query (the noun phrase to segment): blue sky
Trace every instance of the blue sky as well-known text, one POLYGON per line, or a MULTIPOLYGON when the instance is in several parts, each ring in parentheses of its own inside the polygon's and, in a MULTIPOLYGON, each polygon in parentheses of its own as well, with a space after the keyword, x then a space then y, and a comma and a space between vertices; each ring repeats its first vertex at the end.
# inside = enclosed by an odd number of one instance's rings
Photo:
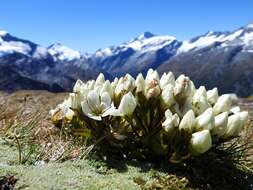
POLYGON ((31 40, 44 46, 47 46, 56 42, 60 42, 72 48, 87 52, 93 52, 99 48, 104 48, 111 45, 117 45, 134 37, 145 31, 149 31, 155 34, 162 35, 171 35, 175 36, 180 40, 188 39, 197 35, 203 34, 209 30, 232 30, 253 21, 253 0, 156 0, 1 0, 0 5, 0 30, 6 30, 16 36, 31 40))

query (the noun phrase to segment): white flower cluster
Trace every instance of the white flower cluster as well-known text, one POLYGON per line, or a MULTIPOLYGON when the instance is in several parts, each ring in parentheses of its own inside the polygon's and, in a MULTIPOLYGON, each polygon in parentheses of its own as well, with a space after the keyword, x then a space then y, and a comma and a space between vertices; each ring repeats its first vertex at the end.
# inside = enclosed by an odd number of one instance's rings
MULTIPOLYGON (((213 139, 218 139, 227 140, 237 136, 242 128, 245 124, 248 118, 248 112, 242 111, 237 106, 233 107, 231 95, 227 94, 219 96, 217 88, 207 91, 203 85, 196 89, 193 82, 186 75, 180 75, 176 80, 172 72, 164 73, 160 78, 158 72, 150 68, 145 79, 141 73, 134 79, 131 75, 127 74, 123 77, 119 78, 115 78, 113 82, 105 79, 103 74, 99 75, 96 80, 92 80, 85 83, 79 80, 74 85, 73 91, 65 101, 56 107, 56 109, 50 111, 53 121, 56 122, 62 120, 71 121, 76 114, 75 110, 79 110, 86 117, 99 122, 103 122, 103 118, 110 117, 118 117, 128 121, 132 119, 137 107, 141 110, 145 103, 153 99, 159 99, 161 104, 156 105, 161 107, 163 118, 161 119, 160 126, 163 133, 169 134, 176 130, 181 131, 186 131, 191 135, 191 139, 189 143, 189 148, 192 154, 203 154, 211 148, 213 139)), ((138 125, 138 122, 133 121, 130 125, 138 125)), ((139 133, 140 137, 144 134, 139 133)))

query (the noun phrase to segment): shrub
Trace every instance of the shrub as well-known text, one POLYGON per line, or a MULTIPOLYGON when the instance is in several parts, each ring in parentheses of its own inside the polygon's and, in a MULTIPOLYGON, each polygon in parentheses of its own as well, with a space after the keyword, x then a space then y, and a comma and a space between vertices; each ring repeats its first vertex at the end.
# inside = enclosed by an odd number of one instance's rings
POLYGON ((119 78, 115 78, 113 82, 105 79, 103 74, 99 75, 96 80, 90 80, 85 83, 78 79, 74 86, 73 91, 66 100, 50 112, 53 123, 57 126, 66 128, 70 133, 82 135, 97 143, 101 149, 106 147, 112 150, 116 150, 127 155, 138 155, 145 158, 164 157, 168 159, 172 162, 179 162, 192 156, 197 156, 205 153, 213 147, 237 137, 248 119, 248 112, 241 111, 239 107, 232 105, 233 100, 233 96, 226 94, 219 96, 217 88, 207 91, 205 87, 201 85, 197 90, 192 81, 186 75, 180 75, 176 80, 172 72, 164 73, 160 79, 158 72, 150 69, 145 79, 141 73, 134 79, 131 75, 127 74, 123 77, 119 78))

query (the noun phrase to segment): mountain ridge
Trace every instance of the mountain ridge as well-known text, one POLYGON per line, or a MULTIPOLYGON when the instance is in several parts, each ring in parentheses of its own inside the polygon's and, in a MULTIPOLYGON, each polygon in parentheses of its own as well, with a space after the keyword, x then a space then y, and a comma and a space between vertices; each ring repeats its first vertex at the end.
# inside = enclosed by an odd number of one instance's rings
MULTIPOLYGON (((83 80, 94 79, 99 72, 103 72, 108 79, 116 76, 119 77, 127 73, 129 73, 135 76, 140 72, 145 74, 149 68, 157 69, 160 73, 169 71, 173 71, 177 75, 184 73, 193 78, 194 82, 199 85, 203 84, 210 88, 218 86, 223 93, 232 92, 244 96, 253 94, 253 57, 253 23, 249 23, 243 27, 230 31, 221 32, 215 31, 210 31, 206 33, 184 41, 177 40, 174 36, 164 35, 163 36, 155 35, 150 32, 145 32, 134 38, 121 44, 98 50, 92 54, 82 53, 80 51, 74 50, 58 42, 47 47, 43 47, 28 40, 24 40, 11 35, 5 31, 0 31, 0 69, 12 65, 11 70, 23 77, 45 84, 47 90, 54 91, 53 86, 66 91, 71 90, 75 80, 79 78, 83 80)), ((6 85, 0 84, 0 90, 7 90, 6 85)), ((1 76, 0 82, 2 78, 8 79, 8 76, 1 76)), ((10 77, 9 81, 11 84, 14 80, 10 77)), ((23 86, 18 84, 15 86, 23 86)))

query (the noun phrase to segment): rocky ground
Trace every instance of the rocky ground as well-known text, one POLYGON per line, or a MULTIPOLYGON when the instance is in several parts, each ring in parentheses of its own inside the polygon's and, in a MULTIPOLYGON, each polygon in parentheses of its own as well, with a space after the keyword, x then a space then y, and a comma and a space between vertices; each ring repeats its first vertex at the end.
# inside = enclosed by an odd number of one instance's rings
MULTIPOLYGON (((242 175, 237 173, 237 169, 222 170, 222 166, 217 166, 222 176, 230 175, 230 179, 224 178, 221 182, 212 169, 208 170, 202 170, 185 166, 180 167, 180 171, 175 170, 156 163, 142 162, 134 160, 124 162, 120 160, 112 160, 108 162, 104 162, 96 158, 90 158, 89 156, 79 157, 82 150, 79 145, 73 145, 63 138, 59 130, 52 125, 48 116, 48 111, 60 102, 66 97, 66 93, 55 94, 44 91, 20 91, 10 94, 0 92, 0 189, 28 189, 32 190, 47 189, 57 190, 68 189, 175 189, 183 189, 188 190, 195 189, 253 189, 251 176, 245 174, 244 179, 240 181, 241 185, 231 182, 242 175), (51 145, 52 148, 44 149, 47 151, 38 151, 38 143, 44 144, 50 142, 58 145, 51 145), (34 138, 24 136, 35 129, 34 138), (39 161, 50 157, 51 161, 48 163, 39 161), (60 156, 54 156, 52 152, 59 152, 63 150, 60 156), (29 145, 32 143, 36 144, 35 148, 29 145), (27 126, 27 131, 23 128, 27 126)), ((250 99, 242 99, 238 102, 243 108, 253 113, 253 101, 250 99)), ((249 130, 252 127, 250 122, 249 130)))

